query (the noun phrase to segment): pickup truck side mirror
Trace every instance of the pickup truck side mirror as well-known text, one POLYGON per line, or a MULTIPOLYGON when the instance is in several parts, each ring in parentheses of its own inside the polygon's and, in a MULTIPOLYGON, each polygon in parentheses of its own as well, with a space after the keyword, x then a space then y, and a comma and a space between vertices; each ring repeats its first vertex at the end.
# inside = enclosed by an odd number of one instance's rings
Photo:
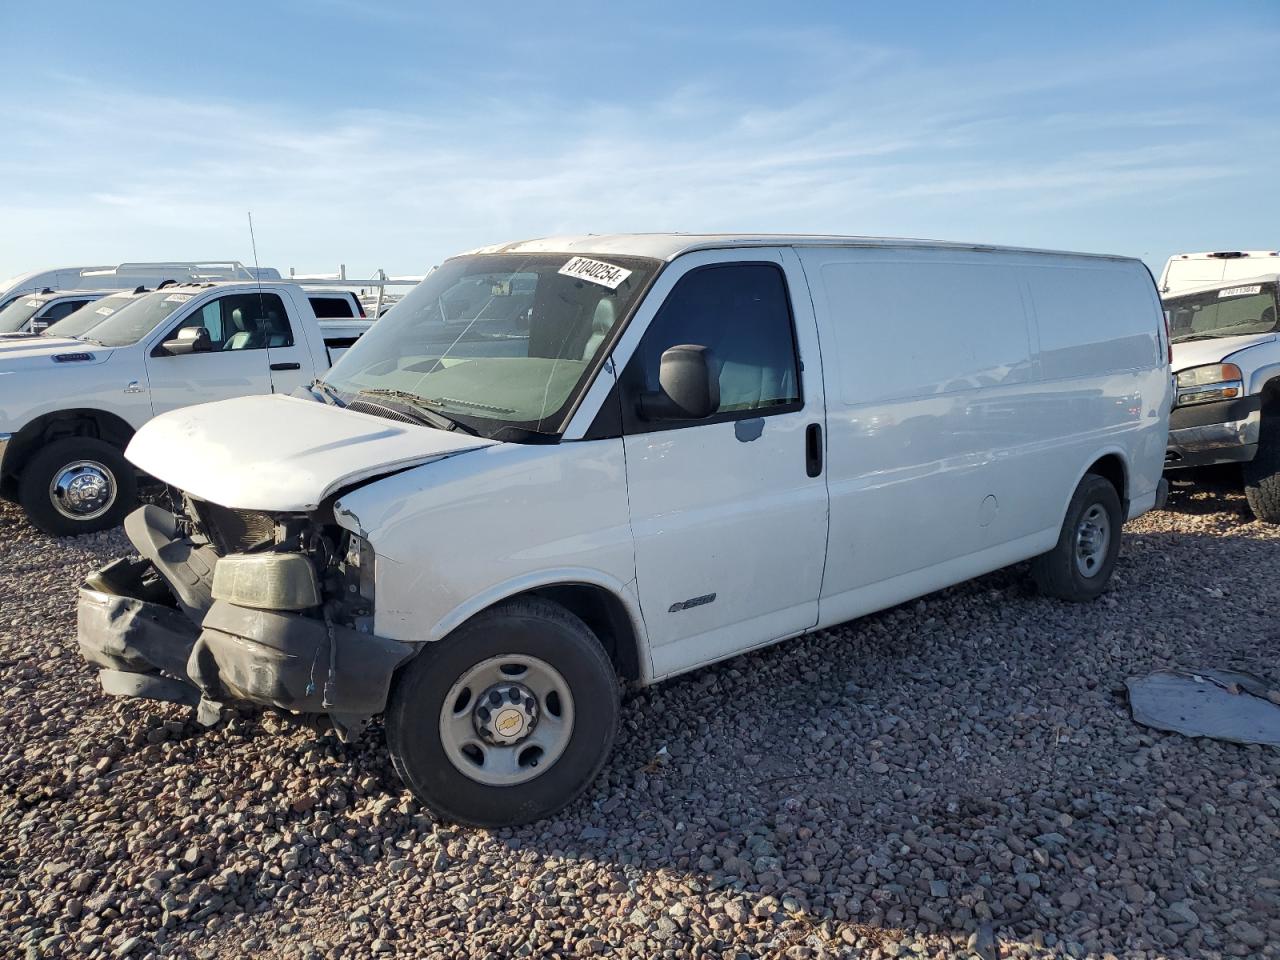
POLYGON ((208 329, 202 326, 188 326, 180 329, 174 339, 163 342, 162 347, 167 354, 174 355, 180 355, 203 352, 210 352, 212 348, 212 342, 208 329))
POLYGON ((638 399, 637 412, 642 419, 653 421, 664 420, 704 419, 716 412, 720 403, 718 371, 712 351, 704 346, 684 344, 668 348, 661 356, 659 370, 659 390, 642 394, 638 399))

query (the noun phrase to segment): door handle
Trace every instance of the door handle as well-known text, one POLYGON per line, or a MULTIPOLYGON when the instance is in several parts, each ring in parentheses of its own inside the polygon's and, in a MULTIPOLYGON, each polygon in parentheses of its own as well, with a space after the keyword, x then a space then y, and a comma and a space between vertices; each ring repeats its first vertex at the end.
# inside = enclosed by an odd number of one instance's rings
POLYGON ((805 446, 806 466, 807 475, 812 478, 819 476, 822 472, 823 464, 822 431, 821 425, 816 423, 810 423, 806 430, 805 446))
POLYGON ((276 362, 270 364, 270 370, 273 371, 300 370, 301 366, 300 362, 276 362))

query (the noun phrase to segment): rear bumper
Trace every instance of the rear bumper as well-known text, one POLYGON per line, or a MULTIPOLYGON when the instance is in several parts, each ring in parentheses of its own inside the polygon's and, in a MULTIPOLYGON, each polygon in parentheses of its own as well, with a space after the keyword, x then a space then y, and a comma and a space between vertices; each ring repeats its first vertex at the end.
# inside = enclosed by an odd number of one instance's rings
POLYGON ((78 640, 83 657, 98 668, 106 692, 186 703, 245 703, 278 707, 292 712, 329 714, 350 724, 383 711, 394 670, 412 654, 413 647, 300 613, 250 609, 214 599, 199 621, 170 603, 142 579, 155 567, 148 561, 121 560, 96 572, 80 590, 78 606, 78 640))
POLYGON ((1236 462, 1248 462, 1256 456, 1261 424, 1260 397, 1252 396, 1229 401, 1209 403, 1174 409, 1170 416, 1170 429, 1165 461, 1166 470, 1236 462))

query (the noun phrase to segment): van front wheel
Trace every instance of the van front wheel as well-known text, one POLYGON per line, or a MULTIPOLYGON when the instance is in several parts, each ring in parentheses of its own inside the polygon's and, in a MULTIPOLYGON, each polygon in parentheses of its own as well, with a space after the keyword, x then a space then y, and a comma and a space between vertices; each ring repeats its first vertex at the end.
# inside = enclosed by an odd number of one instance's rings
POLYGON ((430 644, 402 671, 392 692, 386 715, 387 744, 395 769, 417 798, 436 814, 450 820, 490 828, 517 825, 551 816, 579 796, 598 775, 612 746, 618 721, 619 687, 613 667, 597 639, 580 619, 551 601, 533 597, 509 601, 475 616, 443 641, 430 644))
POLYGON ((1086 474, 1073 494, 1056 547, 1032 561, 1031 573, 1041 593, 1074 603, 1095 599, 1106 588, 1118 557, 1123 519, 1119 495, 1109 480, 1094 474, 1086 474))

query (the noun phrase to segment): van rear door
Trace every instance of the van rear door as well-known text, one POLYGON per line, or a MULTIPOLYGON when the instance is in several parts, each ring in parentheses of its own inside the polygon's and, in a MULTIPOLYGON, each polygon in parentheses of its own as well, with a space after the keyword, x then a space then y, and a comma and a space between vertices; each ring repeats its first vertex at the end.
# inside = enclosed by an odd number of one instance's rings
POLYGON ((614 356, 628 356, 620 381, 628 489, 639 598, 649 638, 655 677, 667 675, 811 628, 816 622, 827 536, 827 494, 824 466, 825 409, 816 334, 807 289, 792 250, 740 250, 699 252, 680 257, 659 278, 614 356), (710 348, 719 369, 720 407, 706 420, 643 420, 636 414, 640 395, 657 390, 659 363, 664 350, 684 343, 710 348))

